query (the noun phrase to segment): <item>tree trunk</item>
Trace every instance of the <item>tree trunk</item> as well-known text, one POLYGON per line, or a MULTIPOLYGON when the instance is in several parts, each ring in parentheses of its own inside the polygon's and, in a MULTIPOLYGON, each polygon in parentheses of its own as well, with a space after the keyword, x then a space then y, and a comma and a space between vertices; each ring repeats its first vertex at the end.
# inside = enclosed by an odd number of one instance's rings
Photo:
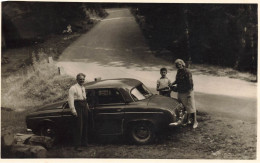
POLYGON ((185 5, 183 10, 184 18, 185 29, 186 43, 186 47, 187 45, 186 50, 187 50, 186 53, 185 59, 186 63, 186 67, 189 68, 191 64, 191 60, 190 47, 190 29, 188 17, 189 11, 188 7, 185 5))

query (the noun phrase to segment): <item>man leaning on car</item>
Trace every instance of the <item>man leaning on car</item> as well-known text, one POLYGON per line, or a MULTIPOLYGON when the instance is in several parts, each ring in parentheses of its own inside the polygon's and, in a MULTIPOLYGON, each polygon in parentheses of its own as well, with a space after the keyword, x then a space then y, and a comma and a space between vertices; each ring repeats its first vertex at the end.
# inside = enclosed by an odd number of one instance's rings
POLYGON ((76 126, 72 128, 74 129, 73 134, 73 141, 76 150, 80 150, 79 147, 82 146, 87 146, 88 144, 88 138, 87 134, 88 124, 88 105, 86 99, 86 95, 85 88, 83 85, 85 81, 85 74, 81 73, 80 73, 76 75, 77 84, 73 85, 69 90, 69 96, 68 98, 69 106, 73 115, 76 117, 76 126))

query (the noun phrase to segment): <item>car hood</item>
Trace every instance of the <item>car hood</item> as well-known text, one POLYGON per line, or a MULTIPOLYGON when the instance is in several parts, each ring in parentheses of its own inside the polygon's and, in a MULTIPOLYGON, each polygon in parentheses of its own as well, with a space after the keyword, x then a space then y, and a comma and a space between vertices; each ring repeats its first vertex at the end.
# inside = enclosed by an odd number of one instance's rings
POLYGON ((174 111, 180 103, 175 99, 159 95, 155 95, 151 97, 150 98, 148 102, 147 101, 147 106, 152 107, 157 107, 155 108, 159 107, 159 108, 171 111, 174 111))
POLYGON ((63 105, 66 101, 61 101, 59 102, 58 102, 50 104, 44 106, 39 108, 39 109, 36 110, 38 111, 48 110, 57 109, 61 109, 63 105))

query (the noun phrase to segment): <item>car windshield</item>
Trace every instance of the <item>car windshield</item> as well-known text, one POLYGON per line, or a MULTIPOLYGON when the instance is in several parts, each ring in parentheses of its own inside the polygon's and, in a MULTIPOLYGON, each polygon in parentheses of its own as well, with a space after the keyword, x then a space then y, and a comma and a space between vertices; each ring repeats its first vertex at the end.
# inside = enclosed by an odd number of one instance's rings
POLYGON ((143 84, 138 85, 137 87, 133 88, 131 92, 131 96, 133 97, 135 101, 139 101, 142 100, 147 99, 153 95, 149 89, 143 84))

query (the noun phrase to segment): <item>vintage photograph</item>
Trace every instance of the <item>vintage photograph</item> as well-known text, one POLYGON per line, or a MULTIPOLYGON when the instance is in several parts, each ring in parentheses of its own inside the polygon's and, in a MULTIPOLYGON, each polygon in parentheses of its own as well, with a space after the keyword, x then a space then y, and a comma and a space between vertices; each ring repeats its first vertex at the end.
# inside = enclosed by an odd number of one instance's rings
POLYGON ((1 159, 37 158, 132 159, 179 159, 257 160, 257 112, 258 22, 258 3, 252 3, 150 3, 96 2, 6 1, 1 3, 1 108, 1 159))

